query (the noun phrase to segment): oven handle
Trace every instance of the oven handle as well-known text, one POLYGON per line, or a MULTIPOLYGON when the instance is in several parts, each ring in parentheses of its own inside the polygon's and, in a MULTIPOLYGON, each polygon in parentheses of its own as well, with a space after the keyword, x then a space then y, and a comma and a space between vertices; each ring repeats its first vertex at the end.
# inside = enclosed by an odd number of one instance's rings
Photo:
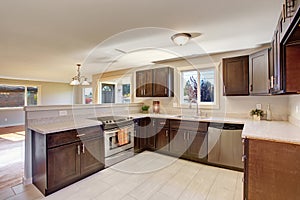
POLYGON ((105 130, 104 132, 105 134, 109 134, 117 132, 121 130, 121 129, 130 128, 134 128, 134 126, 132 125, 128 126, 124 126, 124 127, 111 130, 107 130, 109 131, 105 130))

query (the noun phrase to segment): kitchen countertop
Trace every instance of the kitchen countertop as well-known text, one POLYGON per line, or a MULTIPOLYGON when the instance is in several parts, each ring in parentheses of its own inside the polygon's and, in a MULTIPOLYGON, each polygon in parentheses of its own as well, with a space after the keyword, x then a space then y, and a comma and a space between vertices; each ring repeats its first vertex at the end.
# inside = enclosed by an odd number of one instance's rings
POLYGON ((52 133, 69 130, 82 128, 100 125, 102 125, 103 124, 99 121, 87 119, 81 118, 83 119, 78 119, 70 121, 56 122, 57 123, 40 124, 30 125, 28 128, 42 134, 47 134, 52 133))
MULTIPOLYGON (((250 119, 242 118, 218 117, 200 117, 188 116, 178 117, 178 115, 160 114, 143 114, 139 113, 135 114, 129 114, 134 119, 142 118, 146 117, 161 118, 184 120, 192 121, 224 123, 245 124, 242 133, 242 138, 258 139, 289 143, 300 144, 300 127, 294 125, 286 121, 268 121, 262 120, 258 121, 254 121, 250 119)), ((46 134, 51 133, 68 130, 82 128, 92 126, 101 125, 102 123, 96 120, 81 118, 83 119, 77 119, 73 121, 69 121, 56 123, 52 123, 36 125, 32 125, 28 128, 42 134, 46 134)))

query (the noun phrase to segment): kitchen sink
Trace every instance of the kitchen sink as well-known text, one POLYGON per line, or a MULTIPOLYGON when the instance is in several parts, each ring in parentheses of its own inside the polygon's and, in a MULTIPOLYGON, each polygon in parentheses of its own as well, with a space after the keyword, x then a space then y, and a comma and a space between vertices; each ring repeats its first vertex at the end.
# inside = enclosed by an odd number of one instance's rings
POLYGON ((199 119, 206 118, 206 117, 194 115, 177 115, 173 117, 180 118, 186 118, 199 119))

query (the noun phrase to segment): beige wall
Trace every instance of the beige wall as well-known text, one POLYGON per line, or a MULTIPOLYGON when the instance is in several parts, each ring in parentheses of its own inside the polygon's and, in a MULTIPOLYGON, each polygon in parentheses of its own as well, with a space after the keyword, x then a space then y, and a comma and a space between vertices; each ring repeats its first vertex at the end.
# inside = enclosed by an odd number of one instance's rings
MULTIPOLYGON (((22 85, 33 86, 39 86, 41 92, 39 97, 40 101, 40 105, 66 105, 73 104, 73 91, 73 87, 66 83, 57 83, 37 81, 18 80, 8 79, 4 79, 0 78, 0 84, 22 85)), ((15 125, 24 124, 24 120, 25 116, 24 112, 21 107, 20 109, 0 109, 0 127, 7 126, 15 125)))
POLYGON ((188 109, 187 107, 173 108, 173 105, 180 105, 180 69, 187 69, 192 66, 196 68, 204 68, 211 67, 215 66, 218 70, 219 84, 219 91, 218 95, 219 101, 219 107, 213 109, 201 108, 202 111, 211 115, 223 115, 232 114, 238 116, 248 116, 250 110, 256 107, 256 104, 262 104, 262 109, 266 110, 268 104, 270 104, 273 117, 273 119, 284 120, 288 120, 289 106, 289 100, 288 96, 245 96, 229 97, 223 96, 223 92, 222 90, 223 86, 222 77, 222 58, 239 56, 243 55, 247 55, 256 52, 269 46, 266 46, 255 49, 252 49, 240 51, 229 52, 217 54, 209 56, 205 56, 179 61, 160 63, 162 65, 174 67, 176 72, 174 79, 175 84, 174 88, 175 98, 138 98, 134 97, 134 102, 143 102, 146 104, 151 105, 153 100, 161 100, 161 112, 170 112, 175 114, 180 113, 184 113, 195 112, 195 109, 188 109))
POLYGON ((289 113, 291 117, 295 119, 300 121, 300 95, 292 95, 290 96, 289 97, 289 113))

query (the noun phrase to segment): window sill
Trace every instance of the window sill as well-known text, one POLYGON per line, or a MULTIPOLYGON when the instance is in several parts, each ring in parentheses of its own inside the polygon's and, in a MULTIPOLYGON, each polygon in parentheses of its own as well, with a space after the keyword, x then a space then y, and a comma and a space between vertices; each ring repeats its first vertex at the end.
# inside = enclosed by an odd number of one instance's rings
POLYGON ((8 111, 12 110, 12 111, 16 110, 20 110, 23 111, 24 109, 24 107, 2 107, 1 106, 0 111, 8 111))

